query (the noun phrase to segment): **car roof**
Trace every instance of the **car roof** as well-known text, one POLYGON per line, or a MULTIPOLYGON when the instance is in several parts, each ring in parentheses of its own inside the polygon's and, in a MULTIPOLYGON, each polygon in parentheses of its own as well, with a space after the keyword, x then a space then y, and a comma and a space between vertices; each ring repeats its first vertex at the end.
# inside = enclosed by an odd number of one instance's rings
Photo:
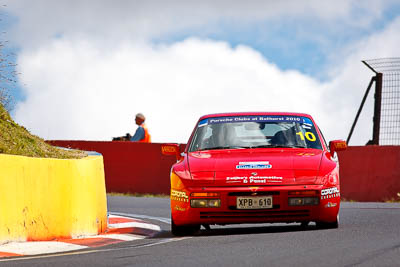
POLYGON ((200 117, 200 120, 207 119, 205 118, 220 117, 240 116, 258 116, 262 115, 271 116, 275 115, 276 116, 301 116, 308 117, 312 119, 311 115, 303 113, 289 112, 231 112, 227 113, 219 113, 204 115, 200 117))

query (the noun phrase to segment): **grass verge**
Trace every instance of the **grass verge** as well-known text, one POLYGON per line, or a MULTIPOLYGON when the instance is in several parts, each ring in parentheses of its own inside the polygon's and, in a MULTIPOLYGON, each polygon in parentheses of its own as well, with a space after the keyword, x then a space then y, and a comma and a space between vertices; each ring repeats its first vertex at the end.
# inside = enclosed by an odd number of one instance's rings
POLYGON ((69 159, 74 158, 82 158, 87 156, 87 152, 76 150, 66 150, 55 147, 48 144, 42 139, 39 137, 31 134, 28 130, 14 122, 9 114, 2 104, 0 102, 0 153, 6 154, 26 156, 32 157, 51 158, 69 159))

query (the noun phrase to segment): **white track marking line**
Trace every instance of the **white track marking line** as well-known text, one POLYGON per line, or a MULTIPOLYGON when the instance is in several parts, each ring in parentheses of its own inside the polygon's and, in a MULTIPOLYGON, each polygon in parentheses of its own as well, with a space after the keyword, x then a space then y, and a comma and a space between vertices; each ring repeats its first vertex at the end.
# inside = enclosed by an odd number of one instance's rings
POLYGON ((132 218, 150 219, 160 221, 164 223, 171 224, 171 222, 170 218, 160 217, 150 216, 146 215, 134 214, 125 213, 117 212, 110 212, 109 214, 111 215, 124 216, 132 218))
POLYGON ((136 222, 128 222, 124 223, 109 224, 109 229, 118 228, 127 228, 134 227, 139 228, 148 229, 156 231, 161 231, 161 230, 160 226, 152 224, 136 222))
MULTIPOLYGON (((132 222, 111 223, 108 224, 108 228, 112 229, 115 228, 127 228, 134 227, 148 229, 157 231, 161 231, 161 229, 159 226, 152 224, 144 222, 143 221, 136 218, 131 218, 132 216, 128 218, 132 219, 136 219, 136 221, 132 222)), ((110 214, 109 213, 108 218, 117 218, 126 219, 127 217, 120 216, 112 214, 110 214)))
POLYGON ((144 236, 129 234, 109 234, 107 235, 100 235, 101 238, 118 239, 116 240, 131 241, 136 240, 143 239, 146 237, 144 236))
POLYGON ((159 241, 154 243, 143 245, 137 248, 144 247, 150 247, 152 246, 164 244, 172 242, 179 241, 192 238, 193 237, 182 237, 178 238, 172 238, 164 240, 159 241))
POLYGON ((67 243, 54 241, 37 241, 35 242, 12 242, 5 244, 1 246, 1 252, 5 252, 26 255, 33 255, 62 252, 77 250, 88 248, 87 246, 84 246, 67 243))
POLYGON ((90 236, 81 236, 77 238, 73 238, 72 240, 86 239, 105 238, 110 239, 114 239, 126 241, 131 241, 135 240, 142 239, 146 238, 146 236, 137 235, 133 234, 100 234, 102 235, 90 236))
POLYGON ((55 257, 66 256, 73 255, 77 255, 93 253, 97 252, 99 251, 91 250, 89 251, 81 251, 71 252, 61 253, 50 255, 28 256, 30 257, 21 256, 16 258, 8 258, 0 259, 0 262, 15 261, 27 260, 34 259, 46 258, 55 257))
POLYGON ((118 251, 136 248, 140 249, 141 248, 148 247, 165 244, 167 243, 179 241, 192 238, 193 237, 182 237, 178 238, 171 238, 153 243, 137 246, 131 246, 119 248, 107 249, 100 249, 84 251, 70 252, 56 254, 50 255, 43 255, 28 257, 21 256, 21 257, 5 259, 0 259, 0 262, 15 261, 27 260, 34 259, 45 258, 56 257, 74 255, 79 255, 92 253, 105 252, 118 251))

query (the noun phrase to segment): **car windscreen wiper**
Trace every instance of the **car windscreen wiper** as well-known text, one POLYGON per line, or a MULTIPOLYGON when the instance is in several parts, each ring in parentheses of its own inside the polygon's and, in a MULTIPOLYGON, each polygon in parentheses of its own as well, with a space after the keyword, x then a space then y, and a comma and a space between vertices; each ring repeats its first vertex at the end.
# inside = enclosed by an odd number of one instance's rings
POLYGON ((234 146, 218 146, 214 147, 209 147, 200 149, 197 151, 210 150, 226 149, 243 149, 248 148, 250 147, 234 146))

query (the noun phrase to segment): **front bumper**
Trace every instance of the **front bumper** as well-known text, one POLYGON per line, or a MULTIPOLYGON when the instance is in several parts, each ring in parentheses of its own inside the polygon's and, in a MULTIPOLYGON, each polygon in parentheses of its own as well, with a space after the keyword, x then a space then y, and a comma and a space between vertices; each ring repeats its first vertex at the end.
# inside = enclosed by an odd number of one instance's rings
MULTIPOLYGON (((178 190, 172 189, 171 194, 171 212, 175 225, 217 224, 261 223, 286 223, 312 221, 332 222, 336 220, 340 205, 340 192, 333 194, 321 196, 321 190, 327 188, 321 185, 297 185, 295 186, 233 187, 196 187, 186 188, 178 190), (272 196, 272 208, 267 209, 245 210, 236 208, 236 199, 240 196, 272 196), (211 192, 220 194, 217 198, 221 200, 221 206, 217 208, 193 208, 190 206, 191 192, 211 192), (318 190, 319 205, 290 206, 288 203, 289 191, 300 191, 303 190, 318 190)), ((211 200, 217 197, 210 197, 211 200)))

